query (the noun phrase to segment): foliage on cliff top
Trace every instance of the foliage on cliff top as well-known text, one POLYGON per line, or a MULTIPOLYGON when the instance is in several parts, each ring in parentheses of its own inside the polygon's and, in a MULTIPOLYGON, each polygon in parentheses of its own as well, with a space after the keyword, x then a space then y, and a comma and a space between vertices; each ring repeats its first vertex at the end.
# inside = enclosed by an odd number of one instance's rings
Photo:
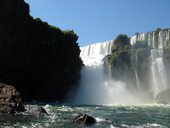
MULTIPOLYGON (((113 45, 112 48, 112 52, 109 56, 108 54, 108 59, 110 64, 114 69, 116 68, 121 70, 121 69, 125 68, 130 70, 130 68, 133 68, 132 60, 131 60, 135 54, 139 57, 138 58, 142 60, 144 58, 146 58, 147 59, 150 54, 149 49, 150 49, 148 45, 147 46, 146 42, 142 41, 138 41, 135 45, 131 46, 130 43, 129 38, 125 35, 119 34, 121 35, 118 35, 115 41, 114 47, 113 45)), ((125 72, 125 69, 124 70, 125 72)))
POLYGON ((127 35, 123 34, 121 34, 117 36, 114 42, 114 46, 118 47, 116 48, 121 48, 125 46, 130 45, 130 41, 127 35))

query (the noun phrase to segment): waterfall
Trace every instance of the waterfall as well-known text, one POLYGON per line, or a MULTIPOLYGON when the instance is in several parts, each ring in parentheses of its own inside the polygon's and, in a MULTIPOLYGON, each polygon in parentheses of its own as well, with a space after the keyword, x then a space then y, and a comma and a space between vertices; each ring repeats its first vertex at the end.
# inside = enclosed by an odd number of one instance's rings
MULTIPOLYGON (((80 55, 85 65, 81 72, 81 76, 80 85, 75 96, 74 103, 79 104, 115 104, 113 103, 122 104, 127 104, 146 103, 153 101, 157 94, 162 91, 167 89, 168 87, 163 57, 163 52, 164 48, 170 44, 170 29, 166 29, 164 30, 151 32, 139 34, 132 36, 130 40, 131 45, 135 45, 138 42, 144 43, 148 45, 150 52, 150 64, 148 58, 148 63, 149 65, 147 69, 151 69, 143 72, 147 74, 142 74, 145 78, 148 77, 146 81, 148 80, 150 82, 143 82, 146 80, 139 78, 141 77, 140 70, 141 72, 140 57, 139 59, 137 50, 133 56, 135 58, 132 60, 134 65, 134 77, 131 81, 126 83, 121 80, 116 80, 110 75, 106 75, 103 70, 103 64, 105 56, 111 53, 111 49, 114 44, 114 40, 108 41, 101 43, 92 44, 81 48, 81 53, 80 55), (130 82, 133 85, 128 85, 130 82), (134 84, 133 81, 137 81, 134 84)), ((108 74, 111 74, 111 68, 108 68, 108 74)), ((132 77, 133 76, 127 76, 127 78, 132 77)))
POLYGON ((135 103, 139 101, 131 94, 127 88, 127 84, 121 81, 117 81, 113 79, 104 73, 103 68, 103 58, 107 55, 111 53, 111 48, 114 44, 114 40, 111 41, 107 41, 107 42, 93 44, 85 47, 81 48, 81 53, 80 55, 85 65, 86 66, 82 69, 81 76, 80 86, 77 92, 77 94, 75 98, 75 103, 78 104, 110 104, 117 103, 122 104, 135 103))
POLYGON ((137 88, 140 92, 140 83, 137 70, 138 68, 138 57, 136 52, 135 55, 135 75, 137 88))
MULTIPOLYGON (((152 85, 153 93, 155 97, 159 92, 160 92, 167 89, 166 77, 163 58, 163 54, 164 40, 165 42, 164 37, 165 39, 164 35, 165 33, 164 31, 160 31, 158 35, 158 45, 157 49, 155 46, 156 46, 155 42, 157 41, 153 40, 153 46, 154 46, 152 50, 151 48, 151 67, 153 82, 151 83, 152 85)), ((154 35, 153 37, 155 37, 155 32, 154 35)))
MULTIPOLYGON (((130 38, 130 42, 132 46, 133 45, 138 41, 142 41, 147 42, 148 46, 152 47, 151 48, 151 54, 150 59, 151 57, 150 71, 151 69, 150 75, 151 79, 150 82, 151 86, 150 88, 150 92, 152 92, 154 97, 160 92, 167 89, 168 88, 167 81, 164 64, 163 56, 163 52, 164 48, 168 46, 170 43, 170 29, 165 29, 163 30, 157 31, 145 33, 137 35, 134 35, 134 36, 130 38)), ((137 71, 135 71, 136 79, 136 81, 140 80, 139 79, 137 76, 137 71)), ((137 86, 139 83, 137 81, 137 86)))
POLYGON ((156 49, 152 49, 151 52, 151 69, 152 81, 151 85, 152 83, 152 88, 154 96, 155 96, 160 92, 166 89, 167 89, 166 81, 166 77, 164 65, 163 58, 163 52, 162 48, 161 50, 156 49))
POLYGON ((102 59, 107 55, 111 53, 111 48, 114 42, 114 40, 110 40, 112 41, 107 41, 103 43, 99 43, 93 44, 79 49, 81 49, 80 57, 81 57, 83 61, 86 66, 94 66, 101 65, 103 63, 102 59))
POLYGON ((107 102, 107 100, 102 98, 103 95, 108 98, 109 93, 105 93, 110 91, 112 90, 107 90, 106 85, 107 87, 107 84, 105 80, 105 76, 103 72, 103 58, 107 55, 111 53, 111 46, 113 45, 114 41, 112 40, 113 41, 109 41, 102 43, 98 43, 94 44, 81 48, 81 52, 80 56, 82 59, 85 65, 85 66, 82 70, 81 74, 82 78, 81 77, 80 85, 79 89, 77 93, 77 97, 75 99, 75 103, 82 104, 103 104, 107 102))

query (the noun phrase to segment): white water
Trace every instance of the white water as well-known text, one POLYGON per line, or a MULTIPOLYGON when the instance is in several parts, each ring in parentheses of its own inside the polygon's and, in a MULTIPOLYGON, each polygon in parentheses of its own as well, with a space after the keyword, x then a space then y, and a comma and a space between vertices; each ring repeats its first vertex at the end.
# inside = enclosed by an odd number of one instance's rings
MULTIPOLYGON (((135 75, 137 90, 130 91, 126 84, 127 83, 125 83, 121 81, 117 81, 112 78, 107 76, 103 71, 103 58, 107 55, 111 53, 111 48, 113 44, 114 46, 114 41, 112 40, 113 41, 108 41, 106 42, 93 44, 85 47, 81 48, 81 53, 80 55, 85 65, 86 66, 82 69, 81 76, 80 86, 77 92, 77 95, 75 99, 75 103, 80 104, 137 104, 146 103, 147 99, 147 97, 145 97, 145 92, 140 92, 141 85, 140 82, 137 70, 135 72, 135 75)), ((170 30, 163 30, 161 31, 160 31, 156 41, 156 32, 145 33, 137 35, 134 36, 130 38, 130 42, 132 46, 133 45, 138 41, 142 41, 147 42, 148 45, 152 48, 151 52, 150 75, 150 90, 146 90, 149 92, 155 97, 158 93, 168 88, 167 84, 163 59, 163 48, 165 48, 168 44, 170 40, 170 30), (155 44, 157 40, 158 44, 155 44)), ((136 70, 138 66, 137 62, 139 58, 135 55, 135 61, 136 70)))
POLYGON ((81 48, 81 54, 80 54, 83 61, 86 66, 83 69, 81 73, 82 78, 81 78, 79 90, 78 89, 77 95, 75 99, 75 103, 80 104, 115 104, 113 103, 122 104, 127 104, 131 103, 131 104, 135 103, 139 101, 139 99, 137 99, 128 91, 126 83, 120 82, 122 81, 117 81, 111 78, 106 76, 103 71, 103 58, 107 55, 111 53, 111 46, 115 44, 113 40, 111 41, 94 44, 81 48))
POLYGON ((163 50, 152 49, 151 52, 151 67, 152 73, 151 71, 152 75, 151 73, 152 79, 152 88, 154 96, 155 96, 160 92, 167 89, 168 88, 166 80, 167 78, 165 72, 164 64, 163 59, 163 50))
POLYGON ((111 48, 113 44, 114 41, 112 40, 110 41, 109 41, 102 43, 98 43, 94 44, 81 48, 80 58, 81 57, 83 61, 83 63, 87 66, 95 66, 102 65, 103 63, 102 59, 107 55, 111 53, 111 48))
POLYGON ((136 65, 135 69, 136 67, 135 74, 136 81, 137 87, 137 88, 140 92, 140 83, 137 70, 138 68, 138 57, 136 52, 135 55, 135 67, 136 65))
MULTIPOLYGON (((158 34, 155 33, 157 32, 153 32, 145 33, 131 37, 130 43, 133 45, 138 41, 142 41, 147 42, 148 45, 152 48, 151 51, 151 59, 150 70, 151 68, 150 75, 151 79, 150 84, 150 92, 153 93, 154 98, 159 92, 160 92, 169 88, 167 84, 167 79, 165 71, 164 63, 163 58, 163 49, 169 45, 170 43, 170 29, 166 29, 168 30, 162 30, 158 32, 158 34), (157 39, 156 37, 157 35, 157 39)), ((138 77, 136 76, 137 81, 138 81, 138 77)), ((138 85, 138 82, 137 83, 138 85)))

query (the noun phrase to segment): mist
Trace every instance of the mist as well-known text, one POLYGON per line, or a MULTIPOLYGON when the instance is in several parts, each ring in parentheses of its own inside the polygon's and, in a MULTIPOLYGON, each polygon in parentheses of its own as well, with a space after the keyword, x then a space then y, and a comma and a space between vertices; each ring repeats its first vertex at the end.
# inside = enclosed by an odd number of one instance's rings
POLYGON ((170 74, 168 69, 166 64, 165 66, 164 53, 164 49, 169 46, 167 44, 170 39, 170 30, 162 30, 158 32, 153 32, 136 35, 130 38, 130 42, 133 47, 138 41, 142 42, 147 43, 147 54, 145 50, 140 50, 143 48, 142 44, 139 44, 140 47, 138 49, 132 50, 131 57, 131 66, 134 70, 133 74, 126 74, 127 71, 122 69, 117 71, 110 68, 109 64, 105 64, 108 66, 107 70, 105 69, 104 64, 106 61, 105 57, 111 53, 111 49, 114 44, 114 40, 94 44, 81 48, 81 53, 80 55, 85 65, 81 72, 81 78, 78 89, 75 91, 74 89, 74 98, 73 102, 76 104, 130 104, 128 105, 135 104, 150 104, 155 103, 157 96, 162 92, 169 90, 168 78, 166 77, 170 74), (119 77, 113 77, 115 73, 119 77))

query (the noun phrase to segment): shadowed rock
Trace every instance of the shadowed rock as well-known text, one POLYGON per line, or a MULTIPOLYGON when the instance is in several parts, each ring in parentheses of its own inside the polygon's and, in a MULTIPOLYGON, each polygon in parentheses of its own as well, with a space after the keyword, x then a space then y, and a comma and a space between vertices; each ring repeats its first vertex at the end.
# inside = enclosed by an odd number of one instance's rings
POLYGON ((0 84, 0 113, 14 114, 12 113, 24 111, 24 107, 21 102, 21 99, 20 94, 13 86, 1 83, 0 84))
POLYGON ((63 101, 68 92, 75 86, 79 84, 75 84, 80 79, 80 73, 82 65, 82 61, 79 56, 80 52, 80 49, 77 42, 78 36, 72 31, 63 31, 56 27, 52 26, 38 18, 34 19, 29 13, 29 6, 26 2, 26 0, 0 0, 0 80, 5 83, 10 83, 17 88, 21 95, 23 100, 29 102, 33 100, 46 102, 63 101))
POLYGON ((96 119, 86 114, 79 114, 73 121, 74 123, 81 124, 92 124, 96 123, 96 119))

